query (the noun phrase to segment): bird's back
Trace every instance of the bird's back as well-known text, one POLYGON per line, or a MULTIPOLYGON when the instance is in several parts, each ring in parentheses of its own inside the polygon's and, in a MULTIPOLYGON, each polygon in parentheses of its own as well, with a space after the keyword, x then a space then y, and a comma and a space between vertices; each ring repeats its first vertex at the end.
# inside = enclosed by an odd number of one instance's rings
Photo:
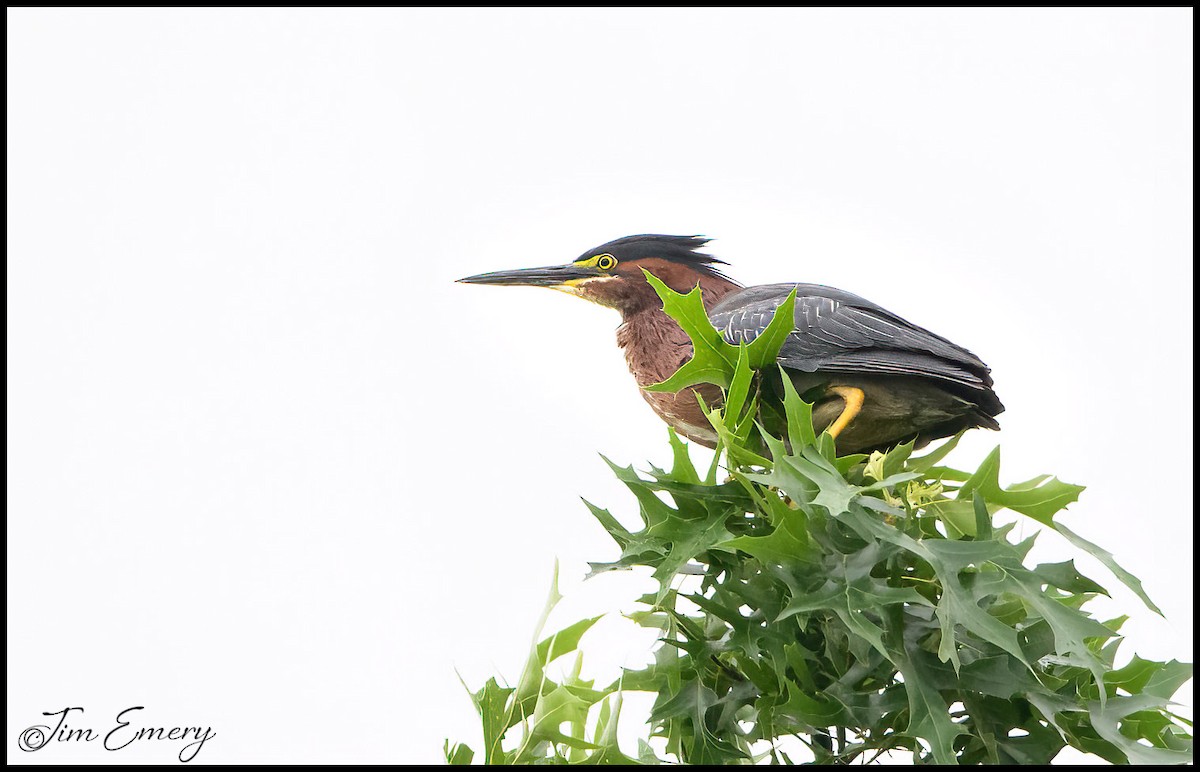
POLYGON ((994 392, 989 368, 970 351, 867 300, 844 290, 817 284, 784 283, 750 287, 730 293, 710 308, 710 320, 730 343, 748 342, 761 334, 791 290, 796 288, 795 329, 780 350, 779 362, 787 368, 804 373, 847 373, 883 376, 902 376, 933 380, 974 403, 981 414, 981 425, 996 424, 992 418, 1004 410, 994 392))

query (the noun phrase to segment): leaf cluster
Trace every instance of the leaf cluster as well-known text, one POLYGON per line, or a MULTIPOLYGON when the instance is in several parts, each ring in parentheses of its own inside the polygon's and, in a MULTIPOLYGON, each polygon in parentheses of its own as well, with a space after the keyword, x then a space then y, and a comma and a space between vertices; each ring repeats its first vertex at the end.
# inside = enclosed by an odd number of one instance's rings
MULTIPOLYGON (((1084 608, 1089 600, 1108 592, 1069 561, 1031 565, 1027 558, 1035 538, 1014 539, 1014 524, 999 525, 995 514, 1004 509, 1032 518, 1098 559, 1156 612, 1138 580, 1116 564, 1111 554, 1074 533, 1057 519, 1084 489, 1046 476, 1003 487, 998 448, 971 474, 944 464, 958 437, 919 457, 908 444, 880 454, 837 456, 831 437, 813 432, 810 406, 801 400, 784 374, 782 404, 768 404, 760 385, 790 327, 792 297, 788 297, 763 335, 749 345, 730 346, 709 325, 698 291, 678 296, 652 278, 666 309, 693 338, 695 356, 661 388, 674 390, 703 381, 723 386, 725 403, 705 408, 720 443, 712 467, 696 469, 684 443, 671 433, 672 466, 643 473, 608 462, 637 501, 640 527, 630 531, 605 508, 587 506, 621 551, 615 561, 593 564, 593 573, 632 569, 650 570, 658 586, 629 617, 660 634, 654 662, 600 688, 579 678, 579 664, 561 684, 545 675, 548 662, 574 649, 594 619, 577 623, 536 644, 518 686, 502 687, 493 679, 472 696, 483 721, 486 763, 593 763, 673 761, 708 764, 799 761, 784 738, 796 738, 814 763, 867 762, 895 749, 907 751, 918 764, 1047 764, 1067 745, 1116 763, 1187 764, 1191 759, 1190 723, 1169 711, 1171 695, 1191 677, 1191 665, 1138 658, 1117 664, 1123 618, 1099 621, 1084 608), (656 694, 648 730, 665 757, 643 739, 636 759, 621 753, 615 733, 621 694, 632 690, 656 694), (761 417, 771 411, 785 418, 786 431, 775 437, 761 417), (521 725, 520 742, 504 751, 506 731, 521 725)), ((469 749, 447 745, 448 761, 470 762, 469 749)))
MULTIPOLYGON (((636 763, 622 754, 617 744, 616 730, 622 699, 620 684, 597 689, 594 682, 581 678, 583 656, 578 650, 580 639, 601 617, 581 620, 543 639, 539 640, 549 614, 562 597, 559 592, 556 567, 550 595, 534 635, 535 642, 516 686, 501 686, 494 677, 470 696, 482 721, 483 741, 483 763, 488 764, 568 763, 636 763), (576 654, 573 666, 566 676, 557 681, 547 671, 551 663, 570 653, 576 654), (514 728, 519 729, 519 736, 505 748, 505 742, 514 728)), ((469 746, 445 742, 446 761, 451 764, 471 764, 475 754, 469 746)))

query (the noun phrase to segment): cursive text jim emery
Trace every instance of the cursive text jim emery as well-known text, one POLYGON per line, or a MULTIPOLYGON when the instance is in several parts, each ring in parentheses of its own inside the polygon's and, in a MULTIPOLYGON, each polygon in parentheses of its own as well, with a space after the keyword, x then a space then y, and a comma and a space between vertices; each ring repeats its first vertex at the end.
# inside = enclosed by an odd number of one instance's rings
POLYGON ((38 751, 54 743, 80 743, 99 742, 105 751, 117 751, 146 741, 179 743, 178 759, 182 762, 188 762, 194 759, 206 742, 217 735, 211 727, 190 726, 186 727, 141 727, 134 725, 138 718, 135 712, 144 710, 144 706, 136 706, 120 711, 106 730, 72 727, 66 721, 73 711, 84 713, 83 707, 68 707, 55 712, 42 712, 45 717, 57 718, 56 726, 40 725, 31 726, 21 732, 18 738, 18 745, 23 751, 32 752, 38 751))

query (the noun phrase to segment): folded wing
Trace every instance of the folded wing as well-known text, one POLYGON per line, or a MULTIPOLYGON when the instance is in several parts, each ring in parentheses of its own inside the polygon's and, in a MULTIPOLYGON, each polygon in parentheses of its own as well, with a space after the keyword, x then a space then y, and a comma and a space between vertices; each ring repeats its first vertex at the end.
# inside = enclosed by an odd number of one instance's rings
POLYGON ((820 285, 806 284, 776 284, 759 286, 733 293, 722 299, 710 312, 710 320, 730 343, 749 342, 764 330, 787 295, 796 287, 795 330, 781 349, 778 361, 786 367, 805 372, 870 373, 917 376, 937 379, 990 394, 992 401, 990 371, 980 359, 967 350, 876 305, 851 293, 820 285))

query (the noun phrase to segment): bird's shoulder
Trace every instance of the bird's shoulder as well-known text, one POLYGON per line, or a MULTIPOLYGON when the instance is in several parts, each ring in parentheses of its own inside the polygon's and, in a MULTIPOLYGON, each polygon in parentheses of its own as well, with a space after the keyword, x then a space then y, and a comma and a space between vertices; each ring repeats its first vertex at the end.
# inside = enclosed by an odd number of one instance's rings
POLYGON ((863 358, 866 352, 904 352, 937 358, 986 373, 986 365, 969 351, 934 333, 907 320, 856 294, 826 285, 799 283, 780 283, 749 287, 729 294, 714 305, 709 314, 710 320, 730 343, 750 342, 763 332, 780 305, 795 288, 796 294, 794 331, 785 343, 780 356, 782 361, 805 370, 852 364, 857 369, 874 360, 880 366, 896 367, 895 355, 863 358))
POLYGON ((853 293, 826 285, 804 283, 786 282, 747 287, 739 289, 726 295, 713 306, 709 316, 729 313, 743 307, 764 305, 776 308, 795 288, 797 296, 797 305, 810 304, 820 304, 825 301, 861 307, 887 313, 882 307, 853 293))
POLYGON ((840 311, 848 320, 874 316, 909 324, 876 304, 852 293, 827 285, 799 283, 777 283, 743 288, 725 296, 713 306, 709 313, 710 321, 733 343, 752 340, 765 329, 777 309, 794 289, 796 293, 795 315, 797 332, 803 332, 813 327, 831 326, 835 328, 842 326, 834 316, 840 311), (851 309, 856 309, 863 313, 856 313, 851 309))

